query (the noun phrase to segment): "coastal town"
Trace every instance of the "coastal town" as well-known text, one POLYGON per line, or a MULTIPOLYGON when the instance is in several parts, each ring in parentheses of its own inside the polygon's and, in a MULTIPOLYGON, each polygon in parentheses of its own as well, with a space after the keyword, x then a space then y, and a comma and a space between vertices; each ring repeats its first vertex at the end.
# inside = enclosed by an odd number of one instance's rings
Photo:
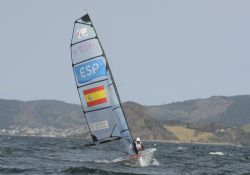
POLYGON ((0 129, 0 135, 17 136, 31 136, 50 137, 77 137, 86 136, 87 134, 87 129, 86 129, 82 126, 76 126, 69 128, 63 128, 47 127, 35 128, 28 126, 22 126, 12 125, 7 129, 0 129))

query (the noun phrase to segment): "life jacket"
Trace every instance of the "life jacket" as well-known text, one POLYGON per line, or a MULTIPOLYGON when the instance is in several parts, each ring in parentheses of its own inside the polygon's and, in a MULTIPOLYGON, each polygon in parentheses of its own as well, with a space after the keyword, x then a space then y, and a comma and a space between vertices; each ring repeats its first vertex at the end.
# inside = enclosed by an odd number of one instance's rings
POLYGON ((142 147, 141 142, 139 143, 135 142, 135 143, 137 150, 142 150, 143 149, 143 145, 142 147))

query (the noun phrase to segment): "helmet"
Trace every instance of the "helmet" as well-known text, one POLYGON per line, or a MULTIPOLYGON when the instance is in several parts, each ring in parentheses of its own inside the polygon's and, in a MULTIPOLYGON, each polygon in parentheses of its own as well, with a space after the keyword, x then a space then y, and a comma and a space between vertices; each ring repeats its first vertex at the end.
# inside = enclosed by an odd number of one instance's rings
POLYGON ((137 136, 136 141, 140 141, 139 142, 141 141, 139 137, 138 138, 137 136))

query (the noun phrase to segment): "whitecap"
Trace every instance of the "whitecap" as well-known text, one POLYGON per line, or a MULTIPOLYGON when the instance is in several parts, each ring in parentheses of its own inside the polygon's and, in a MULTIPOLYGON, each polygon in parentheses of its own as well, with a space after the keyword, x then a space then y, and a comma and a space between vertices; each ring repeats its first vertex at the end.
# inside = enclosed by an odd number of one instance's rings
POLYGON ((179 150, 186 150, 188 148, 181 146, 176 148, 179 150))
POLYGON ((209 152, 210 155, 216 155, 223 156, 225 154, 222 152, 209 152))

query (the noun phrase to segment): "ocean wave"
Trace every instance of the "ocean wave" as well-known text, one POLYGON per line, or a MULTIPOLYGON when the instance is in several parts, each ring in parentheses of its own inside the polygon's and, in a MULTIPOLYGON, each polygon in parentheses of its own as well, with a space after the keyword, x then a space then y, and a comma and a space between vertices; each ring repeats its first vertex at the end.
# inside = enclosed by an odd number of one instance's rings
MULTIPOLYGON (((133 174, 137 175, 137 173, 125 172, 114 171, 99 169, 86 167, 84 166, 80 167, 71 167, 63 171, 62 173, 67 174, 76 174, 93 175, 133 175, 133 174)), ((143 175, 145 174, 141 174, 139 175, 143 175)))
POLYGON ((0 168, 0 174, 4 174, 15 173, 16 174, 17 173, 21 173, 33 171, 31 169, 27 169, 13 168, 0 168))

